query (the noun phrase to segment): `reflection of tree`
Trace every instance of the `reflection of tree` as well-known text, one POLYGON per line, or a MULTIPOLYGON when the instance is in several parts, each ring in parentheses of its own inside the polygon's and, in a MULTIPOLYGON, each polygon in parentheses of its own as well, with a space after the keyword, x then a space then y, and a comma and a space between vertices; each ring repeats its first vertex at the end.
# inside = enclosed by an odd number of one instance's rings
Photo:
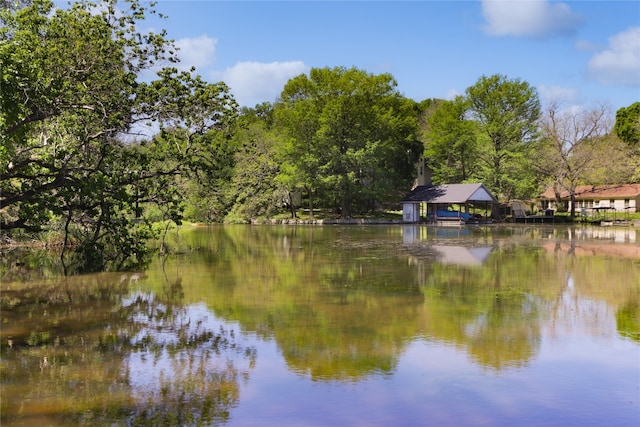
MULTIPOLYGON (((235 359, 255 360, 255 350, 238 345, 232 332, 222 329, 213 331, 206 321, 206 311, 199 313, 177 303, 158 299, 153 294, 138 294, 127 298, 131 276, 99 275, 68 278, 62 283, 15 286, 2 292, 2 351, 3 361, 1 375, 2 423, 81 425, 197 425, 224 422, 229 416, 229 411, 238 401, 238 376, 247 374, 236 366, 235 359)), ((179 283, 167 289, 167 294, 179 295, 179 283)))
POLYGON ((535 303, 531 297, 519 292, 508 291, 497 293, 493 302, 486 315, 480 317, 468 330, 467 335, 469 339, 469 351, 479 364, 498 370, 509 367, 522 366, 534 356, 540 344, 540 331, 535 303))
POLYGON ((544 269, 537 269, 537 254, 526 248, 505 247, 493 251, 486 266, 480 267, 434 265, 431 275, 423 288, 426 299, 424 322, 425 335, 466 347, 473 359, 483 366, 499 370, 510 367, 523 365, 534 356, 540 343, 540 336, 537 299, 532 296, 531 291, 534 287, 533 281, 544 269))
MULTIPOLYGON (((198 319, 198 314, 189 308, 155 301, 153 295, 138 294, 127 306, 134 313, 131 322, 139 327, 129 339, 132 349, 128 362, 130 373, 138 370, 154 372, 148 379, 142 376, 136 381, 129 380, 135 405, 132 414, 128 418, 133 425, 207 425, 228 419, 229 409, 237 403, 239 398, 238 379, 239 372, 232 360, 218 357, 233 350, 250 359, 255 359, 255 351, 249 348, 244 350, 236 346, 232 333, 222 329, 215 333, 205 324, 206 311, 198 319)), ((179 284, 169 286, 169 294, 175 294, 179 284)), ((126 333, 134 332, 127 328, 126 333)))
POLYGON ((615 317, 618 334, 623 337, 640 342, 640 310, 639 306, 640 282, 640 263, 638 263, 638 246, 615 243, 615 236, 610 231, 597 228, 592 230, 582 231, 583 236, 574 232, 574 241, 568 243, 562 242, 553 246, 543 244, 543 248, 554 255, 554 266, 567 277, 561 280, 561 291, 552 299, 553 307, 553 325, 571 324, 580 325, 596 336, 607 333, 610 329, 607 307, 617 307, 615 317), (584 238, 588 232, 597 233, 598 240, 584 238), (593 315, 593 311, 601 311, 603 315, 593 315), (567 321, 562 318, 573 317, 572 321, 567 321))
POLYGON ((51 251, 31 248, 19 247, 2 246, 0 257, 0 283, 7 284, 16 281, 21 282, 38 281, 45 280, 47 277, 58 276, 62 274, 62 267, 58 256, 51 251))
POLYGON ((634 301, 630 301, 617 311, 616 315, 617 331, 621 336, 640 343, 640 305, 637 299, 634 301))
POLYGON ((191 262, 189 272, 182 271, 178 263, 173 267, 185 284, 185 300, 204 301, 217 315, 240 323, 243 329, 276 340, 289 367, 294 371, 321 380, 358 380, 374 373, 388 373, 394 369, 401 351, 416 333, 418 313, 422 307, 423 297, 416 282, 412 267, 390 249, 390 245, 400 245, 399 235, 390 235, 385 239, 366 239, 371 229, 342 229, 339 241, 332 229, 321 227, 224 227, 225 233, 214 227, 193 236, 194 246, 204 247, 196 256, 206 259, 205 265, 191 262), (212 283, 205 287, 186 284, 203 282, 212 283), (204 234, 212 239, 209 247, 202 239, 204 234), (358 238, 357 233, 365 233, 364 239, 358 238))
POLYGON ((409 294, 388 295, 352 290, 328 290, 327 294, 310 306, 300 308, 303 313, 275 330, 274 335, 288 364, 294 371, 310 375, 313 379, 324 380, 356 380, 375 373, 389 373, 394 370, 399 356, 406 344, 416 332, 416 316, 422 302, 422 296, 409 294), (386 318, 385 322, 380 322, 381 315, 386 318))
MULTIPOLYGON (((99 348, 104 341, 102 324, 114 314, 112 298, 118 298, 126 291, 127 285, 101 274, 104 285, 99 284, 98 276, 66 279, 60 283, 14 285, 2 291, 3 343, 2 412, 2 424, 19 417, 21 422, 28 424, 31 416, 42 425, 42 419, 37 418, 40 413, 47 419, 57 417, 61 419, 70 418, 74 412, 80 414, 92 411, 97 414, 113 410, 106 404, 101 403, 100 395, 108 395, 109 384, 121 382, 117 377, 122 360, 120 352, 114 353, 112 357, 101 358, 99 348), (3 346, 10 343, 9 348, 3 346)), ((121 398, 118 394, 113 400, 121 398)))
MULTIPOLYGON (((551 309, 566 283, 567 274, 574 275, 579 292, 617 308, 629 300, 629 289, 637 289, 640 264, 612 257, 583 256, 577 251, 570 257, 563 251, 547 251, 545 244, 570 240, 572 229, 557 227, 504 227, 487 229, 483 234, 462 238, 430 233, 416 247, 408 250, 402 246, 401 229, 392 227, 225 227, 199 229, 188 237, 191 247, 198 248, 187 260, 169 260, 168 269, 183 280, 184 301, 204 301, 219 316, 239 322, 243 329, 277 341, 290 369, 320 379, 360 379, 372 374, 391 372, 407 341, 421 335, 465 349, 474 361, 490 369, 500 370, 527 364, 535 355, 540 345, 542 311, 551 309), (491 245, 493 249, 482 264, 474 266, 439 263, 432 244, 449 244, 453 238, 458 246, 470 240, 475 244, 491 245)), ((152 269, 147 274, 160 274, 152 269)))

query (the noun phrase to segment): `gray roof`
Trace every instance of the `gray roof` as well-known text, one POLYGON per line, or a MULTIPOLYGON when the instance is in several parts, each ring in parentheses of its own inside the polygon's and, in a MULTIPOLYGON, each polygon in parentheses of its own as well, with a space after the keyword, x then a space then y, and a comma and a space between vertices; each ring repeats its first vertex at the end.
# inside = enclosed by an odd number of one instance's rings
POLYGON ((484 185, 480 183, 472 184, 448 184, 432 186, 418 186, 411 191, 403 200, 403 202, 424 202, 438 204, 465 203, 468 202, 487 202, 498 203, 498 201, 484 185))

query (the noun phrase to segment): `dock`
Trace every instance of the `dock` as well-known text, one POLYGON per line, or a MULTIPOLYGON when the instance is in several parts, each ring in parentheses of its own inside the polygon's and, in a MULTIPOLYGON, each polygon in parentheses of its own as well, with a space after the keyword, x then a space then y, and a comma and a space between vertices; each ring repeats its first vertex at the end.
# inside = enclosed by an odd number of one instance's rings
POLYGON ((527 215, 523 216, 519 216, 514 218, 515 223, 555 223, 555 216, 551 215, 527 215))

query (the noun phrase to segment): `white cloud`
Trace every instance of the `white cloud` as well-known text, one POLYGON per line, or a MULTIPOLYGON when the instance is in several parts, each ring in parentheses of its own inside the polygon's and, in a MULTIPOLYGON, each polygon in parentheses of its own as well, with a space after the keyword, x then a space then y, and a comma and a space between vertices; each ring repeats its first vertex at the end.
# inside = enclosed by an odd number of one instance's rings
POLYGON ((263 102, 274 102, 279 96, 288 80, 298 75, 305 73, 308 69, 302 61, 262 63, 258 62, 240 62, 222 72, 215 72, 211 74, 214 79, 224 81, 229 87, 235 98, 241 106, 252 107, 263 102))
POLYGON ((609 38, 609 44, 607 48, 597 53, 589 60, 588 65, 589 75, 597 81, 606 84, 619 84, 629 86, 640 86, 640 27, 635 27, 617 34, 609 38))
POLYGON ((541 98, 546 103, 551 103, 556 102, 561 104, 575 101, 578 97, 578 92, 576 89, 564 87, 556 86, 551 86, 541 85, 537 87, 537 88, 541 98))
POLYGON ((446 94, 444 99, 447 100, 454 100, 456 97, 461 95, 461 94, 458 90, 454 89, 449 89, 446 94))
POLYGON ((493 0, 482 0, 482 14, 486 22, 484 29, 488 34, 498 36, 524 36, 538 38, 572 34, 582 22, 582 18, 571 10, 569 6, 563 3, 553 3, 547 0, 507 1, 493 0))
POLYGON ((209 66, 214 62, 217 39, 209 37, 205 34, 194 38, 184 38, 176 40, 175 45, 179 48, 177 54, 181 62, 176 67, 181 70, 188 70, 192 67, 196 67, 196 73, 202 68, 209 66))

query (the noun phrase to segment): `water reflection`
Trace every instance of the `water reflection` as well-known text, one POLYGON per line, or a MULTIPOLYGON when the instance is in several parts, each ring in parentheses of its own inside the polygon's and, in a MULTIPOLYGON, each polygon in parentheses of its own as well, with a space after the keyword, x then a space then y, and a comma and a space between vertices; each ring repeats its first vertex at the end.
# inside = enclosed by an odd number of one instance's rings
MULTIPOLYGON (((226 329, 211 330, 209 325, 196 316, 197 308, 182 305, 177 301, 149 293, 130 294, 132 280, 138 280, 140 276, 119 276, 106 274, 63 279, 46 283, 14 285, 2 291, 2 355, 2 425, 44 424, 49 425, 108 425, 126 421, 126 425, 183 425, 208 424, 227 419, 230 409, 238 402, 238 380, 249 372, 237 366, 234 359, 255 360, 255 348, 238 346, 234 337, 226 329)), ((168 295, 176 294, 170 285, 168 295)))
POLYGON ((215 227, 197 229, 179 238, 186 255, 163 258, 138 276, 99 275, 57 280, 2 284, 2 422, 108 425, 121 422, 130 425, 231 425, 334 424, 349 421, 368 425, 411 424, 427 420, 442 425, 477 425, 481 419, 492 425, 511 425, 524 417, 540 420, 541 414, 555 414, 567 424, 576 424, 585 410, 566 403, 567 395, 581 396, 588 404, 589 419, 625 426, 636 420, 638 353, 640 338, 640 255, 632 229, 621 233, 563 227, 486 227, 440 228, 420 226, 330 227, 215 227), (478 419, 456 416, 461 405, 478 419), (354 419, 353 407, 363 408, 354 419))
POLYGON ((449 227, 430 227, 415 225, 402 225, 402 242, 404 247, 415 256, 410 260, 414 263, 418 263, 414 257, 426 257, 443 264, 480 266, 485 262, 494 248, 487 239, 487 233, 481 229, 463 226, 449 227))

